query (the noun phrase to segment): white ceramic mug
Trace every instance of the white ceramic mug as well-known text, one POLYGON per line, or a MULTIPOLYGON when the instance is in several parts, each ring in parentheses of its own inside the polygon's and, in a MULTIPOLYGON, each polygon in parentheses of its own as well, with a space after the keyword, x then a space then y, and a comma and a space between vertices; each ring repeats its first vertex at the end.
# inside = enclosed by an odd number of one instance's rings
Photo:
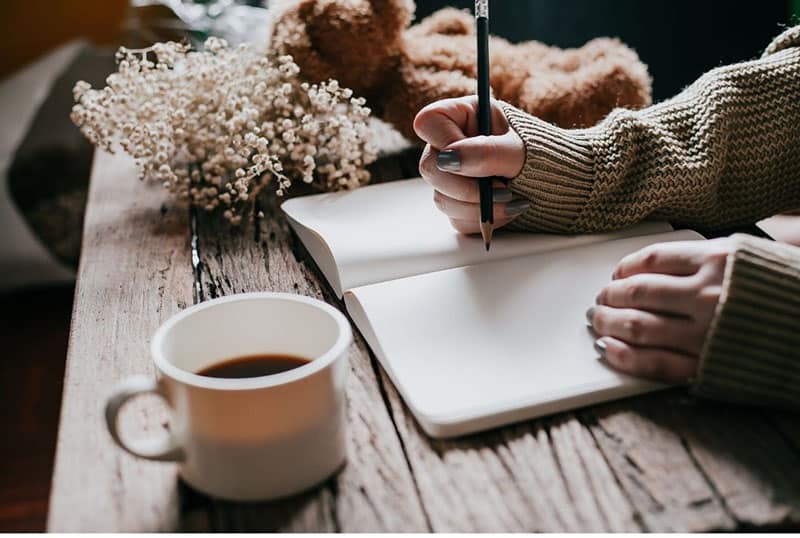
POLYGON ((267 500, 288 496, 312 487, 334 473, 344 462, 346 456, 345 415, 345 384, 348 367, 347 355, 352 336, 348 321, 336 308, 312 298, 282 293, 246 293, 208 301, 188 308, 165 322, 155 333, 150 350, 159 378, 135 377, 122 381, 106 405, 106 419, 111 435, 121 448, 140 458, 180 462, 180 474, 188 484, 212 496, 234 500, 267 500), (160 438, 143 440, 122 439, 116 420, 122 406, 133 396, 148 393, 162 396, 172 410, 169 432, 160 438), (262 377, 227 379, 202 376, 195 373, 222 360, 257 354, 284 354, 313 359, 308 363, 288 371, 262 377))

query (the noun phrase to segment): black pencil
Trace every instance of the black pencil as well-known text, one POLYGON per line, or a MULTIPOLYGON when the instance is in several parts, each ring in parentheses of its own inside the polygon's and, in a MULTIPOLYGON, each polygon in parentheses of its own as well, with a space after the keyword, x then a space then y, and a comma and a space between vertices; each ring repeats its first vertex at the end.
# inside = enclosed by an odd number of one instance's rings
MULTIPOLYGON (((490 92, 490 77, 489 72, 490 68, 488 39, 489 35, 489 17, 488 0, 475 0, 475 11, 477 30, 477 42, 478 122, 479 135, 491 136, 492 130, 490 92)), ((492 177, 479 179, 480 223, 480 228, 487 252, 490 247, 494 223, 493 214, 493 198, 492 177)))

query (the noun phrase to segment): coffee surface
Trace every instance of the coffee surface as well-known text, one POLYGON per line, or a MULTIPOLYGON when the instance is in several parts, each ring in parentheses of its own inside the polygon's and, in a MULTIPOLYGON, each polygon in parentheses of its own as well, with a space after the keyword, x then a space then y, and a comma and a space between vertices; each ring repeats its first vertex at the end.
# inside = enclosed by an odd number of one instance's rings
POLYGON ((198 375, 217 378, 225 378, 230 379, 259 377, 281 373, 307 364, 311 360, 302 357, 278 354, 257 354, 228 359, 214 363, 197 372, 198 375))

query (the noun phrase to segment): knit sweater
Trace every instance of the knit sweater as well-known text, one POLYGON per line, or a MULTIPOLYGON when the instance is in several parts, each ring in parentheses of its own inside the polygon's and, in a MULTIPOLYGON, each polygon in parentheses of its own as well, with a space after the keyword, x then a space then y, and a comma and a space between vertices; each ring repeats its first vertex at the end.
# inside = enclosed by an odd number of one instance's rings
MULTIPOLYGON (((759 59, 713 69, 671 100, 639 110, 618 109, 593 128, 568 130, 556 127, 503 103, 508 122, 526 143, 526 161, 520 174, 510 182, 511 191, 530 200, 531 208, 508 226, 513 229, 576 233, 616 229, 650 217, 706 231, 734 228, 786 210, 800 208, 800 25, 778 36, 759 59)), ((728 257, 722 294, 704 346, 693 392, 717 399, 800 407, 800 249, 742 235, 736 235, 734 252, 728 257)))

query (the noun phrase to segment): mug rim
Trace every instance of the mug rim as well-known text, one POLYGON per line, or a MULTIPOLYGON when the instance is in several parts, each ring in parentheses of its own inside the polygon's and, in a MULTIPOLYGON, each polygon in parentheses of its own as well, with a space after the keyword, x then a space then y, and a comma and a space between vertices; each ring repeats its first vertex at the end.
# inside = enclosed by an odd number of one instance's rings
POLYGON ((329 304, 314 298, 296 294, 277 292, 250 292, 229 295, 205 301, 191 306, 175 314, 162 323, 154 333, 150 346, 151 357, 158 370, 169 377, 187 385, 214 390, 249 390, 267 388, 287 384, 306 377, 325 368, 345 352, 352 342, 352 333, 349 322, 339 310, 329 304), (322 310, 334 320, 338 328, 338 334, 336 340, 325 353, 303 365, 284 372, 258 377, 233 379, 204 376, 179 368, 165 357, 162 348, 163 340, 176 324, 201 311, 226 303, 264 299, 273 300, 280 300, 303 303, 322 310))

